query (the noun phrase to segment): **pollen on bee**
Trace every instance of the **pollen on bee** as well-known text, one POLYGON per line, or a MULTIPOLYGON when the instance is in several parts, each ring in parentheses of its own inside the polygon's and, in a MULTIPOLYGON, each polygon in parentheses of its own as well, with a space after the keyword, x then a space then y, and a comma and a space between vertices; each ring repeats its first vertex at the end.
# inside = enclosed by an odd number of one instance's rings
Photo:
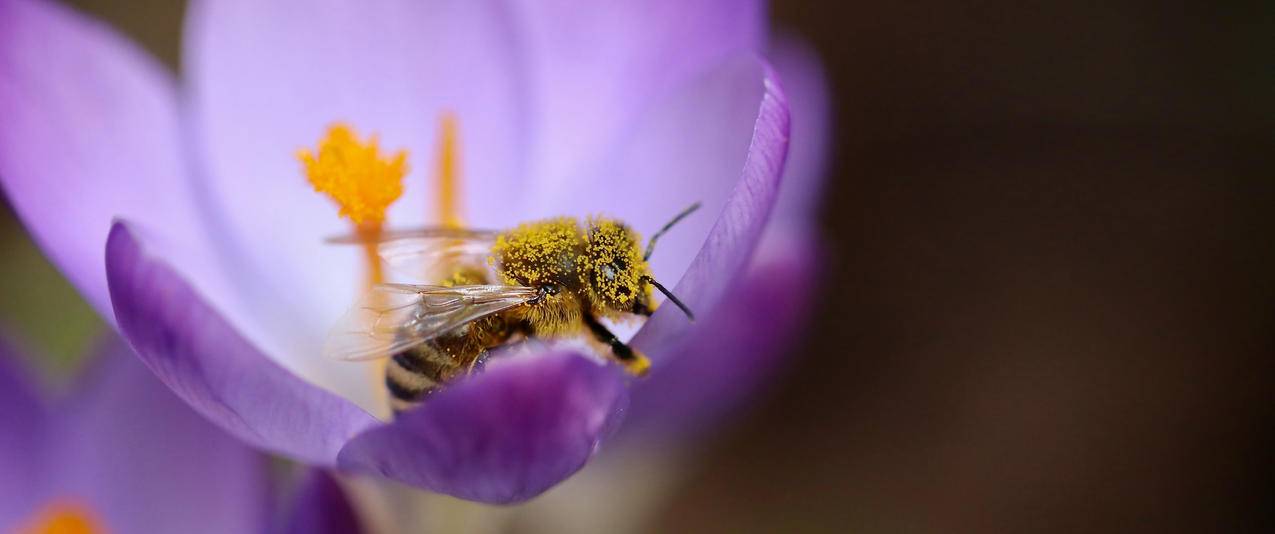
POLYGON ((372 136, 366 141, 360 140, 349 125, 337 123, 329 127, 317 150, 302 149, 296 154, 304 166, 306 177, 317 192, 325 193, 337 203, 340 215, 360 225, 383 223, 388 206, 398 199, 403 191, 403 179, 407 171, 406 151, 400 150, 390 155, 382 155, 376 137, 372 136))
POLYGON ((548 220, 523 224, 499 235, 492 249, 494 260, 502 266, 502 275, 508 284, 516 285, 539 286, 561 278, 575 269, 576 247, 580 238, 580 230, 576 221, 568 216, 548 220))
POLYGON ((643 282, 643 278, 650 275, 649 265, 643 258, 638 245, 640 238, 633 230, 613 219, 601 217, 595 217, 588 220, 588 235, 586 241, 585 253, 580 259, 584 264, 580 270, 581 277, 591 277, 592 284, 585 284, 598 292, 598 296, 617 308, 627 308, 641 295, 648 303, 651 299, 651 287, 643 282))

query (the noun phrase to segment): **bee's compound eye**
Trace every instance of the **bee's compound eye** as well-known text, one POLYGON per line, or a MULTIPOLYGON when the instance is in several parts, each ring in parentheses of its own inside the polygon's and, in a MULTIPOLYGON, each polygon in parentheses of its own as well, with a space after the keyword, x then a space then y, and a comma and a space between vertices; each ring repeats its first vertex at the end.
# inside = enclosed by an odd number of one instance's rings
POLYGON ((559 289, 557 285, 550 284, 545 286, 545 290, 547 294, 552 295, 558 295, 559 289))

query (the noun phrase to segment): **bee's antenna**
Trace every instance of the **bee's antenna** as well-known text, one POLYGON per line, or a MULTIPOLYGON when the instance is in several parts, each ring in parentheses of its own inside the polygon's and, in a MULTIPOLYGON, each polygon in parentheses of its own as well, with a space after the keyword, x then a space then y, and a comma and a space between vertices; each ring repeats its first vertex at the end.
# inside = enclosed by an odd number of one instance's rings
MULTIPOLYGON (((695 202, 678 214, 651 237, 647 245, 643 258, 644 261, 648 261, 653 252, 657 239, 683 219, 691 214, 701 207, 701 202, 695 202)), ((676 300, 669 294, 670 299, 676 300)), ((668 295, 667 291, 664 292, 668 295)))
POLYGON ((670 291, 658 282, 653 277, 645 276, 642 279, 651 284, 655 287, 662 293, 687 316, 690 321, 694 323, 695 317, 693 312, 670 291))

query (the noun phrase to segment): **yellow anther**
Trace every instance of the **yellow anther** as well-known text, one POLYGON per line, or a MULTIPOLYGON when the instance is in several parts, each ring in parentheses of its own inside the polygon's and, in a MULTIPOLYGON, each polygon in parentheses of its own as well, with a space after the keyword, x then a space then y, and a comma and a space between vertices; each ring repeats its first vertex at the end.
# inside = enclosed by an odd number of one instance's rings
POLYGON ((88 508, 76 503, 61 501, 55 501, 41 509, 25 527, 16 531, 23 534, 100 534, 107 532, 88 508))
POLYGON ((342 122, 331 126, 320 143, 316 154, 307 149, 299 150, 298 157, 304 166, 307 178, 316 191, 326 193, 338 204, 340 216, 347 217, 357 224, 378 224, 384 221, 387 208, 402 195, 403 178, 407 171, 405 150, 400 150, 388 157, 381 156, 376 137, 372 136, 365 142, 359 140, 351 128, 342 122))

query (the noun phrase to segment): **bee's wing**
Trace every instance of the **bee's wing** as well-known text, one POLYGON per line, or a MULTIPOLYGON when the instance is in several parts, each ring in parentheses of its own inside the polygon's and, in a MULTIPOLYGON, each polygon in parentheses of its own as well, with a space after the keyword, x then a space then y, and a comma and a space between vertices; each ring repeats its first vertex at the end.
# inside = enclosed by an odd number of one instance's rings
MULTIPOLYGON (((379 243, 404 239, 421 238, 479 239, 493 240, 499 232, 495 230, 467 228, 458 228, 439 226, 427 226, 414 228, 384 230, 375 235, 375 241, 379 243)), ((324 240, 333 244, 359 244, 367 242, 367 237, 356 233, 330 236, 324 240)))
POLYGON ((457 286, 453 287, 403 284, 384 284, 376 286, 341 319, 329 335, 323 351, 326 357, 345 360, 363 360, 384 357, 423 343, 437 336, 480 318, 524 303, 538 296, 536 289, 520 286, 486 285, 457 286))
POLYGON ((378 253, 384 262, 395 272, 416 279, 435 281, 451 275, 445 270, 460 266, 486 267, 494 241, 494 233, 492 236, 444 237, 406 237, 381 242, 378 247, 378 253))
MULTIPOLYGON (((436 281, 439 276, 446 277, 452 273, 436 272, 441 266, 445 269, 460 265, 475 266, 484 266, 498 232, 491 230, 439 227, 422 227, 411 229, 391 230, 380 233, 376 239, 378 254, 393 271, 417 280, 436 281)), ((354 244, 366 242, 357 234, 330 237, 327 242, 341 244, 354 244)))

